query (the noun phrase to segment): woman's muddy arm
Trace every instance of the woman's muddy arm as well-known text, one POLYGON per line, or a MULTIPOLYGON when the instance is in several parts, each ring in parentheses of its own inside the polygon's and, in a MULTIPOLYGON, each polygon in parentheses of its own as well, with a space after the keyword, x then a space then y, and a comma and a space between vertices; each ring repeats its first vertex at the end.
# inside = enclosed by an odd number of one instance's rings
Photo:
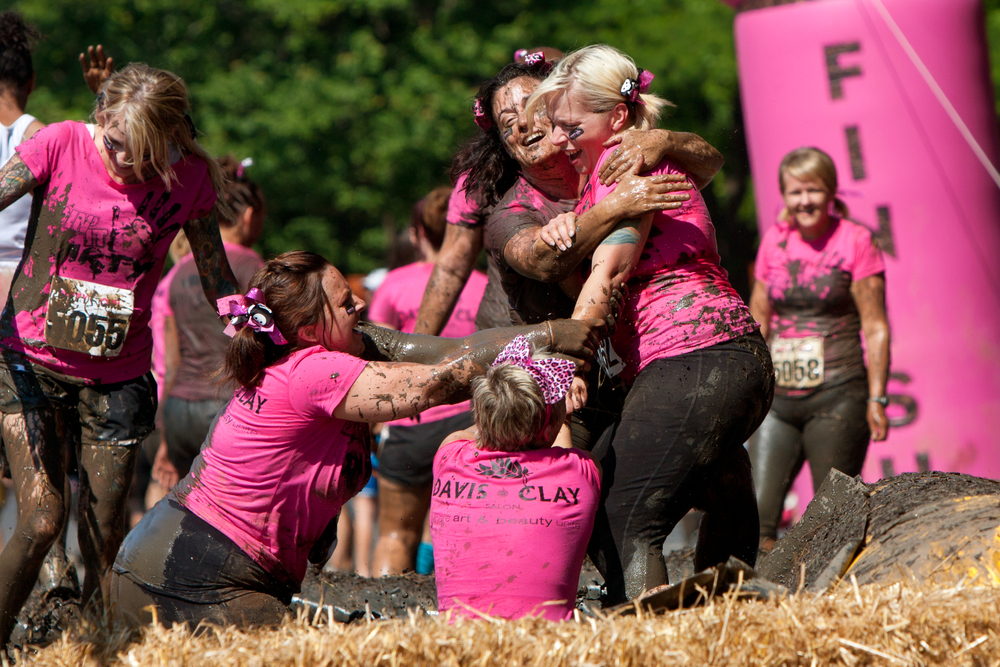
POLYGON ((542 282, 558 282, 568 277, 584 259, 590 256, 623 219, 641 218, 647 212, 668 210, 680 207, 691 196, 684 191, 692 188, 685 177, 673 174, 644 177, 637 175, 642 165, 641 159, 626 177, 615 189, 582 215, 574 217, 572 213, 560 215, 547 225, 526 228, 514 235, 503 248, 504 259, 509 266, 525 277, 542 282), (568 228, 568 233, 557 234, 559 240, 552 240, 547 231, 559 227, 568 228))
POLYGON ((467 337, 454 339, 414 334, 407 334, 364 323, 359 324, 358 329, 363 335, 365 346, 364 358, 370 361, 389 361, 434 364, 449 360, 465 359, 485 369, 515 336, 524 335, 535 350, 545 349, 583 360, 590 360, 606 326, 603 322, 592 321, 554 320, 531 326, 507 327, 484 330, 467 337))
POLYGON ((443 242, 422 299, 415 326, 414 333, 433 335, 439 335, 447 323, 472 271, 484 243, 483 226, 469 227, 457 224, 447 224, 443 242))
POLYGON ((767 289, 763 282, 756 280, 753 287, 750 299, 749 306, 750 313, 757 322, 760 327, 761 334, 767 342, 770 337, 771 320, 773 311, 767 295, 767 289))
MULTIPOLYGON (((601 167, 600 174, 601 182, 606 185, 621 179, 638 157, 642 156, 646 165, 653 167, 664 159, 669 159, 689 174, 696 187, 700 190, 708 185, 724 164, 724 160, 722 154, 701 137, 692 133, 655 129, 647 131, 627 131, 621 137, 621 144, 612 153, 601 167)), ((604 146, 611 146, 618 140, 617 136, 606 142, 604 146)))
POLYGON ((595 318, 606 320, 611 314, 611 296, 614 291, 621 291, 637 263, 649 233, 652 221, 652 215, 648 214, 640 220, 634 219, 625 220, 598 246, 593 255, 592 269, 577 299, 573 314, 573 319, 585 319, 595 318))
POLYGON ((208 216, 188 221, 183 227, 189 242, 198 271, 204 293, 212 308, 217 309, 217 299, 237 293, 237 282, 227 258, 218 225, 215 209, 208 216))
MULTIPOLYGON (((890 365, 890 335, 885 306, 885 276, 881 273, 856 282, 852 284, 851 292, 859 311, 868 355, 868 371, 869 397, 886 397, 887 384, 890 365)), ((881 441, 886 439, 889 426, 884 406, 876 402, 869 402, 867 416, 873 440, 881 441)))
POLYGON ((17 200, 34 190, 38 183, 31 171, 16 153, 0 170, 0 210, 4 209, 17 200))

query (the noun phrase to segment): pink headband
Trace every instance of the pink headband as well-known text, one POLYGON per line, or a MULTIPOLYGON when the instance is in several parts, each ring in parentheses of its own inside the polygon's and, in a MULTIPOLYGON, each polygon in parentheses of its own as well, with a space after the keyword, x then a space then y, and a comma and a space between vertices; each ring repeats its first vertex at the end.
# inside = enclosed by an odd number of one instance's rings
POLYGON ((652 73, 639 68, 639 80, 627 78, 621 87, 620 92, 622 96, 632 102, 637 102, 644 105, 645 104, 639 97, 640 94, 648 93, 651 83, 655 77, 652 73))
POLYGON ((273 313, 264 303, 264 296, 261 290, 257 288, 252 288, 244 295, 231 295, 216 300, 220 316, 229 318, 229 322, 224 331, 229 337, 233 337, 239 331, 248 326, 255 331, 268 333, 272 341, 277 345, 286 345, 287 341, 274 324, 273 313))
POLYGON ((528 340, 523 336, 516 336, 497 357, 492 366, 508 363, 521 368, 528 372, 542 390, 544 400, 547 405, 554 404, 565 397, 572 383, 575 374, 576 366, 571 360, 556 358, 532 359, 528 340))

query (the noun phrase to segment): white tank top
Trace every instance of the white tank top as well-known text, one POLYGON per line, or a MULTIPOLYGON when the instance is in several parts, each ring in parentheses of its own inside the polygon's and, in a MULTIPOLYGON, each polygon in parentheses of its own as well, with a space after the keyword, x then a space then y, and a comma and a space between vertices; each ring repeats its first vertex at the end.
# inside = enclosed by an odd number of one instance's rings
MULTIPOLYGON (((32 196, 30 193, 22 197, 0 212, 0 262, 19 262, 23 253, 25 238, 32 202, 32 196)), ((33 116, 24 113, 9 127, 0 124, 0 167, 6 164, 16 153, 15 149, 22 141, 26 130, 30 124, 36 120, 33 116)))

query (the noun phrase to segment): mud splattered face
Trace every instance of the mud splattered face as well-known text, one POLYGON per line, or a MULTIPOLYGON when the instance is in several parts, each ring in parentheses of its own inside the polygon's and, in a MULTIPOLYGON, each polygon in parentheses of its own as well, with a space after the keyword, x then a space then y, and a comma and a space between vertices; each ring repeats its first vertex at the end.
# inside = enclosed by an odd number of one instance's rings
POLYGON ((614 133, 612 126, 612 112, 596 113, 587 110, 581 101, 575 88, 572 84, 564 93, 553 95, 548 101, 548 113, 553 126, 551 143, 565 151, 570 162, 578 173, 588 174, 593 172, 604 149, 603 145, 614 133))
POLYGON ((315 337, 315 342, 328 350, 346 352, 358 356, 365 350, 361 334, 356 329, 360 319, 360 314, 366 306, 365 302, 353 294, 346 280, 336 268, 329 267, 323 275, 323 288, 328 302, 328 306, 323 321, 315 326, 315 336, 307 331, 300 331, 300 338, 307 340, 315 337))
POLYGON ((801 180, 787 173, 783 176, 785 184, 783 195, 784 203, 804 238, 815 238, 825 233, 829 226, 829 206, 833 196, 822 182, 818 180, 801 180))
MULTIPOLYGON (((98 128, 96 139, 106 166, 110 174, 119 180, 126 179, 127 182, 135 179, 134 163, 136 159, 129 145, 127 137, 121 128, 125 126, 120 119, 108 119, 104 124, 98 128)), ((145 164, 150 159, 148 155, 138 159, 145 164)))
POLYGON ((560 150, 550 143, 551 126, 547 118, 539 116, 534 119, 534 129, 529 132, 527 120, 523 113, 526 101, 534 91, 538 84, 537 80, 526 76, 513 79, 495 93, 493 100, 493 111, 501 137, 506 149, 513 159, 524 168, 528 169, 558 157, 560 150))

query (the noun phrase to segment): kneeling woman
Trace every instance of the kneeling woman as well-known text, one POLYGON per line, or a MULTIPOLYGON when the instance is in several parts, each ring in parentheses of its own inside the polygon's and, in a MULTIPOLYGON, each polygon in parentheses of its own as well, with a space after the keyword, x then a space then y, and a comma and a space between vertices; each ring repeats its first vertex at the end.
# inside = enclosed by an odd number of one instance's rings
POLYGON ((457 341, 410 335, 358 324, 365 303, 353 295, 344 277, 322 257, 308 252, 291 252, 270 261, 252 278, 249 295, 220 301, 220 312, 230 313, 235 335, 225 362, 225 375, 240 388, 217 420, 190 474, 150 511, 125 540, 114 566, 110 597, 116 613, 132 626, 152 619, 148 606, 154 606, 160 623, 209 621, 224 624, 259 625, 280 622, 305 573, 308 562, 324 563, 335 536, 335 518, 342 505, 364 486, 370 475, 368 424, 413 415, 431 406, 464 399, 473 374, 482 373, 511 337, 521 332, 542 345, 552 340, 565 353, 582 357, 593 344, 591 329, 569 322, 484 332, 457 341))
POLYGON ((587 452, 553 445, 566 416, 566 394, 574 378, 574 363, 564 359, 531 357, 529 341, 519 336, 500 354, 486 375, 473 380, 473 408, 477 426, 451 435, 436 454, 430 518, 435 554, 435 571, 440 611, 451 609, 461 615, 476 616, 478 611, 506 618, 535 615, 554 620, 570 619, 574 608, 580 572, 601 493, 598 468, 587 452))

